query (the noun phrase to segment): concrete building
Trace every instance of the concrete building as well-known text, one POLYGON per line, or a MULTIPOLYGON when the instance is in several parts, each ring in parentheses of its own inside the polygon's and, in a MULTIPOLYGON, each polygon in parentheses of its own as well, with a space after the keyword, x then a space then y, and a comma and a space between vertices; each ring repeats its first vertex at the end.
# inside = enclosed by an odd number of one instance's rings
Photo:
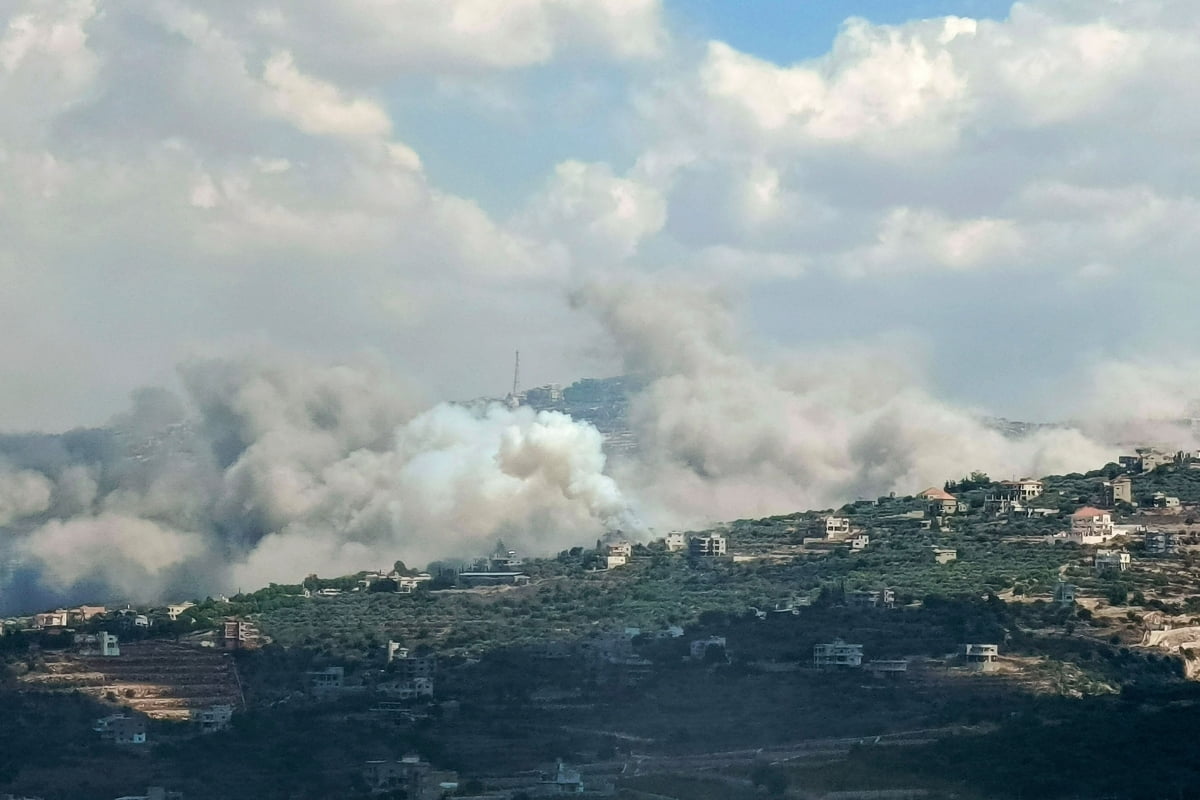
POLYGON ((1054 592, 1054 600, 1060 604, 1066 606, 1072 605, 1076 602, 1077 592, 1077 587, 1072 584, 1060 581, 1056 586, 1054 592))
POLYGON ((1155 555, 1173 555, 1178 553, 1179 539, 1176 533, 1162 531, 1149 531, 1144 534, 1144 546, 1147 553, 1155 555))
POLYGON ((1143 447, 1135 449, 1135 455, 1119 457, 1119 465, 1131 471, 1142 472, 1149 472, 1164 464, 1173 463, 1173 456, 1161 452, 1154 448, 1143 447))
POLYGON ((519 572, 490 572, 462 572, 457 575, 459 581, 469 587, 508 585, 527 585, 531 579, 527 574, 519 572))
POLYGON ((223 625, 221 638, 224 649, 230 650, 253 649, 259 645, 259 631, 253 623, 237 619, 226 619, 223 625))
POLYGON ((1169 496, 1162 492, 1155 492, 1153 496, 1153 505, 1155 508, 1172 509, 1178 509, 1182 505, 1179 497, 1169 496))
POLYGON ((931 548, 934 555, 935 562, 939 564, 946 564, 957 560, 957 550, 954 548, 936 547, 931 548))
POLYGON ((1024 503, 1041 495, 1044 490, 1044 484, 1039 480, 1031 478, 1024 478, 1014 481, 1001 481, 1002 490, 1014 500, 1024 503))
POLYGON ((1082 545, 1091 545, 1102 544, 1110 540, 1114 535, 1113 525, 1110 513, 1106 511, 1092 507, 1083 507, 1074 512, 1070 519, 1070 530, 1067 536, 1069 541, 1082 545))
POLYGON ((998 645, 992 644, 962 644, 960 651, 960 658, 972 669, 985 672, 994 671, 998 666, 998 645))
POLYGON ((688 545, 687 537, 682 532, 674 532, 667 535, 664 540, 665 545, 667 550, 672 552, 679 551, 686 549, 688 545))
POLYGON ((628 564, 628 558, 623 555, 614 555, 610 554, 605 556, 604 557, 604 565, 605 569, 613 569, 628 564))
POLYGON ((226 704, 219 704, 201 709, 193 709, 189 711, 189 721, 194 728, 203 734, 215 733, 226 730, 231 726, 234 706, 226 704))
POLYGON ((120 657, 120 650, 118 638, 115 634, 110 634, 105 631, 101 631, 97 633, 97 643, 100 655, 103 657, 120 657))
POLYGON ((40 629, 65 628, 70 624, 70 612, 65 609, 59 609, 52 612, 46 612, 35 614, 33 618, 33 624, 35 628, 40 629))
POLYGON ((840 638, 831 643, 814 645, 814 666, 821 668, 858 668, 862 666, 863 654, 863 645, 846 643, 840 638))
POLYGON ((432 678, 419 677, 408 680, 402 680, 379 684, 377 689, 380 693, 399 700, 412 700, 434 697, 434 684, 432 678))
POLYGON ((119 714, 98 719, 93 726, 93 731, 99 734, 101 739, 121 746, 139 746, 148 743, 147 734, 146 719, 138 717, 130 717, 123 714, 119 714))
POLYGON ((851 538, 849 541, 850 551, 859 551, 864 550, 870 545, 870 536, 865 533, 859 533, 851 538))
POLYGON ((308 671, 307 675, 309 686, 313 694, 320 696, 336 693, 344 687, 344 668, 340 666, 331 666, 321 670, 308 671))
POLYGON ((705 661, 709 648, 719 648, 723 651, 727 652, 727 643, 725 637, 713 636, 706 637, 708 638, 693 640, 690 644, 689 649, 690 659, 694 661, 705 661))
POLYGON ((713 533, 705 536, 694 536, 689 539, 688 548, 689 556, 696 558, 715 557, 721 557, 727 555, 727 541, 725 537, 717 533, 713 533))
POLYGON ((896 677, 907 673, 908 669, 908 659, 885 659, 883 660, 871 660, 865 665, 865 669, 869 672, 877 676, 881 676, 896 677))
POLYGON ((817 519, 813 530, 813 535, 829 539, 843 539, 851 534, 851 518, 832 516, 827 516, 817 519))
POLYGON ((407 800, 439 800, 456 792, 458 788, 457 773, 450 771, 436 770, 417 755, 406 755, 402 759, 393 761, 379 760, 366 762, 363 771, 363 777, 371 793, 376 794, 401 790, 407 800))
POLYGON ((172 621, 176 621, 182 613, 195 606, 195 604, 189 600, 182 603, 167 605, 167 616, 172 621))
POLYGON ((930 514, 937 516, 947 515, 957 513, 959 504, 956 497, 943 489, 931 487, 920 493, 921 497, 929 501, 930 514))
POLYGON ((1114 572, 1122 572, 1128 570, 1131 564, 1131 558, 1128 552, 1122 551, 1101 549, 1096 552, 1094 560, 1095 569, 1097 573, 1114 572))
POLYGON ((69 610, 69 617, 71 622, 86 622, 98 616, 104 615, 107 611, 105 606, 82 605, 69 610))
POLYGON ((864 590, 849 592, 846 596, 847 605, 851 607, 866 608, 893 608, 895 604, 895 591, 889 587, 881 590, 864 590))
POLYGON ((1111 508, 1120 503, 1133 505, 1133 481, 1128 475, 1121 475, 1104 483, 1104 493, 1105 505, 1111 508))

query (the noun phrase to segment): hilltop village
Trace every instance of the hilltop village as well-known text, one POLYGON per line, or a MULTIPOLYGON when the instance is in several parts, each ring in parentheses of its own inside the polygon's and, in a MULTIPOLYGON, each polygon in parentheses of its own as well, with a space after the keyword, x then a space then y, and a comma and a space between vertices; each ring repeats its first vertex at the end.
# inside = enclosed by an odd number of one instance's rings
POLYGON ((1200 456, 1145 448, 1091 473, 999 480, 977 473, 901 495, 634 542, 617 535, 546 558, 527 558, 502 544, 470 564, 423 571, 396 564, 347 576, 318 576, 231 597, 195 598, 155 607, 86 605, 2 620, 3 706, 9 724, 0 727, 0 792, 36 798, 374 798, 510 800, 561 795, 635 798, 866 797, 1068 797, 1087 796, 1172 797, 1197 779, 1178 732, 1194 729, 1200 667, 1200 526, 1200 456), (1143 786, 1121 766, 1076 758, 1078 749, 1150 735, 1154 751, 1138 754, 1157 780, 1143 786))

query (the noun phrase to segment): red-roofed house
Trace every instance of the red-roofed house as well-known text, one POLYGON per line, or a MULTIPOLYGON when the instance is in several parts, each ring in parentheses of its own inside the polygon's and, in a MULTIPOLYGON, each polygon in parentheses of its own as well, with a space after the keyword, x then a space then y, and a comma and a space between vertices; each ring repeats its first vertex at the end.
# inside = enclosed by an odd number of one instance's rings
POLYGON ((1088 506, 1079 509, 1071 515, 1071 528, 1067 538, 1071 541, 1081 545, 1093 545, 1105 543, 1114 536, 1113 525, 1110 512, 1088 506))
POLYGON ((954 514, 958 508, 958 502, 956 497, 942 489, 932 487, 920 493, 920 496, 930 501, 931 507, 931 511, 935 514, 954 514))

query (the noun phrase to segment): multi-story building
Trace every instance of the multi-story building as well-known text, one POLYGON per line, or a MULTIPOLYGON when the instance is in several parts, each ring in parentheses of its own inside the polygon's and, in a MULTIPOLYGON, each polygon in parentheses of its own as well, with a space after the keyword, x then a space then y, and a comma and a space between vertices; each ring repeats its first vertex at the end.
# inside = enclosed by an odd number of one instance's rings
POLYGON ((1102 549, 1097 551, 1094 560, 1095 571, 1099 573, 1110 572, 1122 572, 1128 570, 1131 564, 1131 558, 1129 552, 1102 549))
POLYGON ((958 511, 958 501, 956 497, 943 489, 932 487, 920 493, 921 497, 929 501, 930 513, 935 516, 954 514, 958 511))
POLYGON ((213 733, 226 730, 230 727, 234 710, 233 705, 220 704, 201 709, 193 709, 189 711, 189 721, 196 730, 203 734, 213 733))
POLYGON ((876 608, 880 607, 891 608, 895 606, 895 591, 889 587, 881 590, 863 590, 847 593, 846 597, 847 605, 852 607, 869 608, 876 608))
POLYGON ((457 773, 437 770, 415 755, 406 755, 402 759, 393 761, 367 761, 363 771, 363 776, 370 791, 376 793, 402 791, 408 800, 437 800, 455 793, 458 787, 457 773))
POLYGON ((1178 551, 1178 535, 1172 532, 1160 531, 1147 531, 1144 536, 1144 545, 1147 553, 1157 555, 1175 555, 1178 551))
POLYGON ((253 623, 237 619, 226 619, 223 625, 222 632, 222 646, 228 650, 253 649, 259 645, 259 631, 253 623))
POLYGON ((998 664, 998 645, 992 644, 962 644, 960 652, 961 659, 970 667, 978 671, 992 671, 996 669, 998 664))
POLYGON ((817 519, 813 530, 815 536, 831 539, 840 539, 849 536, 851 532, 851 518, 832 516, 827 516, 817 519))
POLYGON ((1133 505, 1133 480, 1127 475, 1121 475, 1104 483, 1104 492, 1105 506, 1114 507, 1119 503, 1133 505))
POLYGON ((687 536, 680 532, 668 533, 664 540, 667 551, 677 551, 685 549, 688 544, 687 536))
POLYGON ((1114 535, 1113 525, 1110 513, 1093 507, 1083 507, 1072 513, 1070 521, 1070 530, 1067 536, 1068 540, 1081 545, 1089 545, 1102 544, 1111 539, 1114 535))
POLYGON ((316 695, 327 695, 341 690, 344 685, 345 670, 340 666, 331 666, 321 670, 308 671, 307 675, 310 689, 316 695))
POLYGON ((708 535, 691 537, 688 544, 689 556, 694 557, 716 557, 725 556, 727 552, 727 539, 716 532, 708 535))
POLYGON ((147 734, 146 719, 139 717, 131 717, 121 714, 100 718, 93 726, 93 731, 97 732, 102 740, 109 741, 119 745, 143 745, 147 743, 147 734))
POLYGON ((846 643, 840 638, 831 643, 814 645, 814 666, 821 668, 858 668, 862 666, 863 654, 863 645, 846 643))

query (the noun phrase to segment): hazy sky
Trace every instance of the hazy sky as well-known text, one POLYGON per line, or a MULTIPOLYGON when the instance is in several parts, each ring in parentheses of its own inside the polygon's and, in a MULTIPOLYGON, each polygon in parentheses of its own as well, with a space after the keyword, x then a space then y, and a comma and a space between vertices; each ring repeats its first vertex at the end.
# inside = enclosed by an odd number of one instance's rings
POLYGON ((326 361, 379 356, 439 398, 504 392, 517 346, 528 383, 615 372, 620 365, 597 325, 567 302, 578 285, 647 274, 730 293, 763 351, 862 342, 883 344, 927 374, 935 393, 1000 413, 1051 418, 1074 413, 1083 377, 1108 360, 1173 359, 1196 354, 1200 89, 1200 5, 1193 0, 1088 0, 865 2, 678 0, 245 0, 203 3, 166 0, 8 0, 0 15, 0 430, 98 424, 120 409, 137 385, 173 383, 177 364, 194 355, 271 349, 326 361))

